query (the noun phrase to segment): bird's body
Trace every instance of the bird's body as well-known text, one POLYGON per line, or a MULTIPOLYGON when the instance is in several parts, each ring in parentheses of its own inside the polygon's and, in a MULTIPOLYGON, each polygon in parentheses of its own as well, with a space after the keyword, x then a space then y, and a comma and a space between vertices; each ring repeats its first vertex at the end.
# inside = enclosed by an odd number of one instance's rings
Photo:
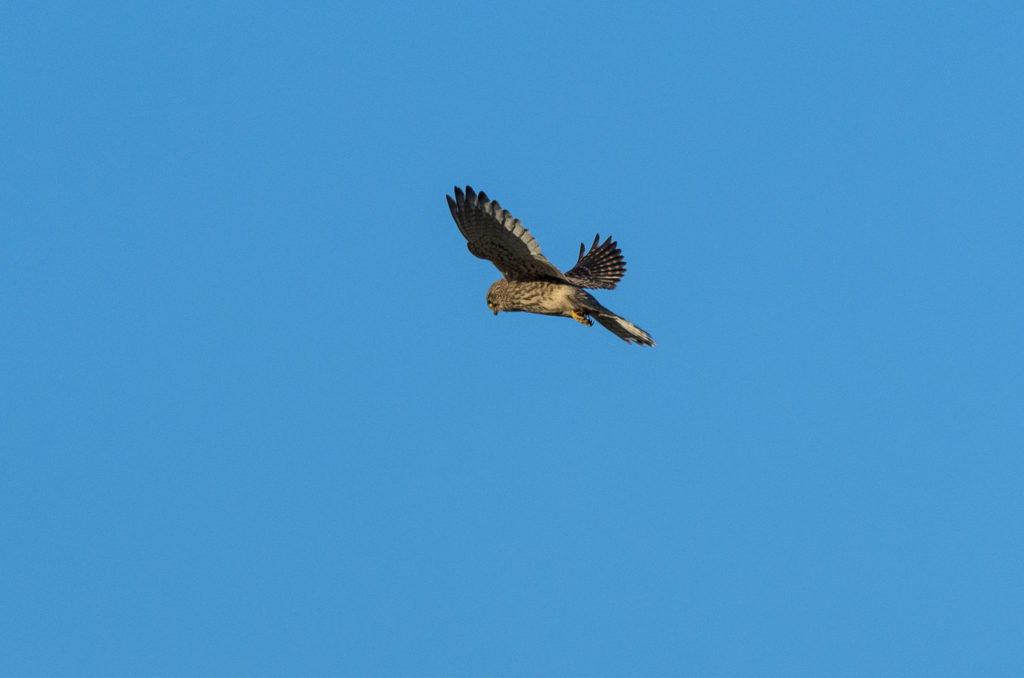
POLYGON ((487 292, 488 305, 495 311, 522 311, 547 315, 570 316, 572 311, 583 306, 589 301, 597 303, 594 298, 580 288, 570 284, 544 281, 511 282, 503 278, 496 281, 487 292))
POLYGON ((542 255, 539 246, 527 230, 495 201, 490 201, 484 192, 476 193, 468 186, 465 193, 456 187, 455 198, 447 197, 454 220, 467 240, 468 248, 475 256, 491 260, 505 276, 493 284, 487 294, 487 304, 496 315, 500 311, 522 311, 540 314, 570 317, 588 326, 593 324, 591 317, 625 341, 651 346, 655 344, 648 333, 604 307, 583 288, 614 288, 625 272, 625 264, 617 245, 609 237, 603 244, 597 236, 588 252, 581 243, 579 259, 573 268, 563 273, 542 255))

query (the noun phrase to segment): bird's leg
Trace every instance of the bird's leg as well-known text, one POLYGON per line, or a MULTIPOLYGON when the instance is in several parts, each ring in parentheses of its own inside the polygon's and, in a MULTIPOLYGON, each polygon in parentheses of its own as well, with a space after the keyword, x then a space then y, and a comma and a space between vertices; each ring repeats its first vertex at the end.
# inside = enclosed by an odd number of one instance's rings
POLYGON ((578 322, 585 325, 589 327, 593 325, 593 320, 584 313, 574 309, 571 312, 571 317, 578 322))

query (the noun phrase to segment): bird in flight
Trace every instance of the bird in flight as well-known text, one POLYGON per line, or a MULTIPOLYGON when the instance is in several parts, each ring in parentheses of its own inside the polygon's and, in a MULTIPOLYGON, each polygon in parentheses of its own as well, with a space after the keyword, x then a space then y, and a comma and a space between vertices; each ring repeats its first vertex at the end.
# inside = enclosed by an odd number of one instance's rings
POLYGON ((544 256, 534 237, 496 201, 491 201, 483 191, 477 193, 468 185, 464 191, 455 186, 455 197, 446 196, 452 216, 466 240, 469 251, 477 257, 491 261, 504 275, 487 292, 487 304, 496 316, 499 311, 522 311, 540 314, 569 317, 589 327, 595 320, 624 341, 649 346, 656 345, 648 333, 603 306, 586 289, 614 289, 625 273, 625 263, 616 242, 609 237, 602 243, 598 234, 588 252, 581 243, 579 258, 574 267, 563 273, 544 256))

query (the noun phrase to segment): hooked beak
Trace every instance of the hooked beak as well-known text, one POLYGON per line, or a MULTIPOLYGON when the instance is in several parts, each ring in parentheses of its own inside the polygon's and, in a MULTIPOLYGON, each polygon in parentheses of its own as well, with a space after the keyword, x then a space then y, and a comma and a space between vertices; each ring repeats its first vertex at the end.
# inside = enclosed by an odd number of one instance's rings
POLYGON ((496 316, 498 314, 498 310, 496 308, 492 308, 493 314, 496 316))

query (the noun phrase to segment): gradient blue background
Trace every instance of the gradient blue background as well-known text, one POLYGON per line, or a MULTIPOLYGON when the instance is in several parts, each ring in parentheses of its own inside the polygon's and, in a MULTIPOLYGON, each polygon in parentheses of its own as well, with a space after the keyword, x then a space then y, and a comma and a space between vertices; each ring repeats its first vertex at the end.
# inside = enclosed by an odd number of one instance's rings
POLYGON ((0 670, 4 675, 189 676, 1024 676, 1024 275, 1024 10, 1019 2, 715 2, 691 3, 6 3, 0 13, 0 311, 0 444, 0 670), (620 290, 597 293, 602 302, 652 333, 659 347, 645 350, 565 319, 488 312, 483 296, 498 272, 469 254, 443 199, 455 183, 485 190, 529 226, 555 265, 570 266, 582 239, 614 234, 630 266, 620 290))

